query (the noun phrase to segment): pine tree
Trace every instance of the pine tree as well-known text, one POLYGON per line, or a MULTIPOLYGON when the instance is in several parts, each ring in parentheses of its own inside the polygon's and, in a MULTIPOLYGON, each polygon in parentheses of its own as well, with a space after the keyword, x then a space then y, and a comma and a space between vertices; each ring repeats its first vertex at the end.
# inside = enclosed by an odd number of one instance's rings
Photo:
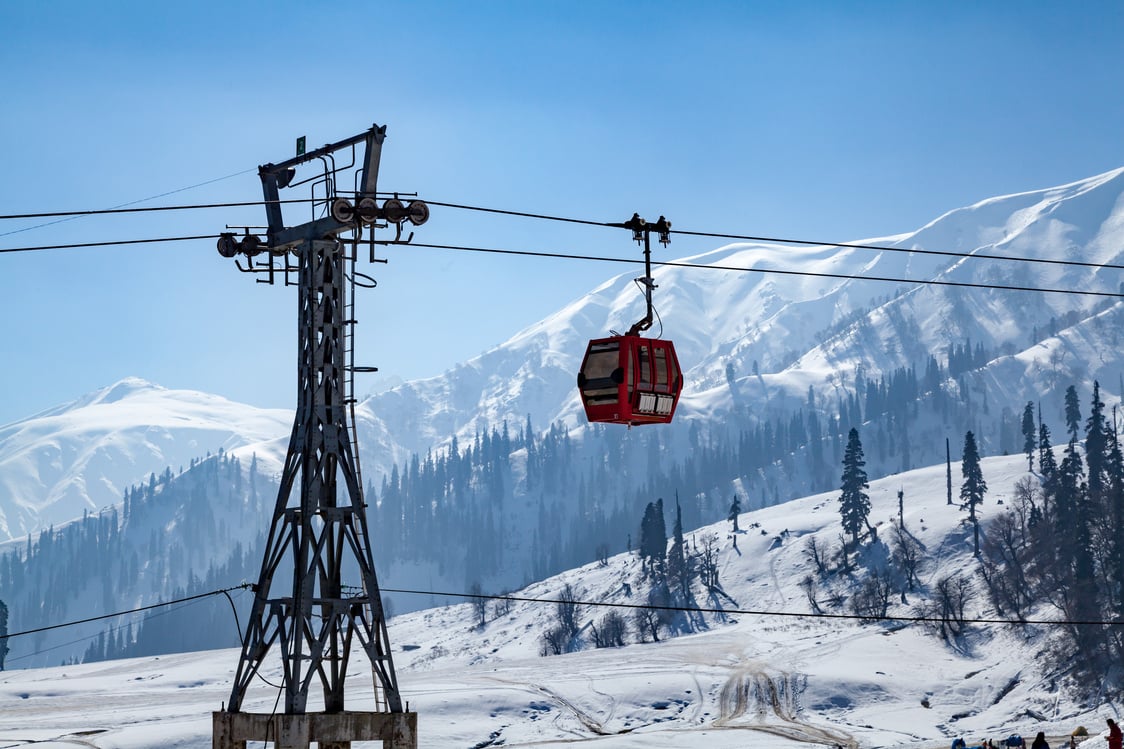
POLYGON ((1039 454, 1040 472, 1042 476, 1044 494, 1048 501, 1053 497, 1058 468, 1050 439, 1050 431, 1047 425, 1042 421, 1039 428, 1039 454))
POLYGON ((1111 510, 1109 517, 1111 531, 1110 536, 1109 558, 1110 576, 1115 582, 1116 599, 1114 609, 1118 620, 1124 613, 1124 457, 1119 443, 1116 424, 1116 416, 1114 407, 1112 427, 1108 433, 1109 441, 1106 464, 1108 478, 1107 503, 1111 510))
POLYGON ((4 602, 0 599, 0 671, 4 671, 4 665, 6 656, 9 650, 8 641, 8 608, 4 602))
POLYGON ((1076 386, 1070 385, 1065 392, 1065 415, 1067 430, 1070 436, 1071 440, 1076 440, 1080 426, 1081 418, 1078 398, 1075 387, 1076 386))
POLYGON ((870 509, 870 499, 864 490, 869 488, 862 445, 856 428, 851 428, 848 435, 848 441, 844 455, 841 481, 840 510, 843 530, 852 536, 853 544, 858 546, 859 534, 867 521, 870 509))
POLYGON ((1036 434, 1037 430, 1034 415, 1034 405, 1032 401, 1028 401, 1023 413, 1021 428, 1024 439, 1024 451, 1028 460, 1028 471, 1033 471, 1033 459, 1037 444, 1036 434))
POLYGON ((650 502, 646 505, 640 528, 639 553, 644 565, 648 572, 658 577, 663 577, 665 562, 665 554, 667 545, 666 528, 664 519, 662 497, 654 503, 650 502))
MULTIPOLYGON (((1071 619, 1082 621, 1098 619, 1097 593, 1092 543, 1093 511, 1087 485, 1084 480, 1082 460, 1078 452, 1076 438, 1071 438, 1058 472, 1055 504, 1057 513, 1059 546, 1069 551, 1065 563, 1072 576, 1067 585, 1068 607, 1066 613, 1071 619)), ((1072 634, 1077 655, 1087 662, 1092 659, 1097 648, 1098 633, 1093 627, 1075 627, 1072 634)))
POLYGON ((667 561, 669 577, 676 583, 684 600, 688 597, 690 578, 687 562, 684 552, 684 545, 683 528, 681 507, 676 494, 676 517, 673 532, 672 544, 667 556, 667 561))
POLYGON ((1063 458, 1052 486, 1053 492, 1055 525, 1060 538, 1060 545, 1071 548, 1076 539, 1076 519, 1075 514, 1078 508, 1078 494, 1084 490, 1084 469, 1082 460, 1078 452, 1076 439, 1072 437, 1063 454, 1063 458))
POLYGON ((732 529, 735 534, 739 532, 738 517, 742 511, 740 501, 736 493, 734 496, 728 512, 728 520, 732 522, 732 529))
POLYGON ((1088 488, 1091 500, 1096 506, 1102 502, 1108 481, 1107 468, 1108 432, 1104 415, 1104 403, 1100 400, 1099 382, 1095 381, 1093 391, 1090 415, 1086 423, 1086 438, 1085 443, 1086 463, 1088 470, 1088 488))
POLYGON ((951 463, 950 440, 946 437, 946 505, 952 505, 952 478, 951 463))
POLYGON ((979 525, 976 510, 976 506, 982 503, 987 487, 980 465, 980 458, 973 433, 969 430, 965 436, 962 460, 962 473, 964 480, 960 492, 961 505, 967 508, 974 532, 974 552, 978 557, 980 553, 979 538, 979 525))

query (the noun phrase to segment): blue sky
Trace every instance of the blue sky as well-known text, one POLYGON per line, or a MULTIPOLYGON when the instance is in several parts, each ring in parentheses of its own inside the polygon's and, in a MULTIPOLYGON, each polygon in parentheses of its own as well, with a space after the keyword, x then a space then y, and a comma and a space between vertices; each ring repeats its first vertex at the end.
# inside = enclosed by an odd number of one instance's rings
MULTIPOLYGON (((5 155, 0 214, 109 207, 247 170, 244 174, 144 204, 260 200, 256 165, 289 157, 300 134, 315 146, 360 132, 375 122, 388 125, 379 188, 415 192, 433 200, 611 221, 665 213, 677 228, 842 241, 909 231, 949 210, 987 197, 1068 182, 1124 165, 1124 3, 1002 2, 465 2, 355 3, 205 2, 0 3, 0 144, 5 155)), ((133 375, 170 387, 201 389, 258 405, 292 407, 295 387, 294 290, 254 285, 205 241, 157 246, 0 255, 0 297, 5 323, 0 372, 0 425, 133 375)), ((590 263, 503 258, 396 247, 359 301, 361 362, 407 378, 431 376, 483 351, 595 286, 618 268, 590 263)), ((633 256, 637 250, 623 233, 436 209, 416 236, 423 242, 633 256)), ((263 223, 264 211, 251 208, 78 219, 20 232, 35 221, 0 221, 0 247, 214 233, 229 223, 263 223)), ((717 243, 677 237, 667 258, 712 249, 717 243)))

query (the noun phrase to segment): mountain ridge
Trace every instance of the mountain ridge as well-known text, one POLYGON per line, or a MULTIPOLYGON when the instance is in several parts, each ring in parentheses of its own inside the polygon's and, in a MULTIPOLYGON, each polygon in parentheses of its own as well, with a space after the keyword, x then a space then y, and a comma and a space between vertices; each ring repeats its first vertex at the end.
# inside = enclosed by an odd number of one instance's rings
MULTIPOLYGON (((902 367, 920 367, 926 358, 967 339, 986 346, 1004 377, 980 373, 960 376, 952 390, 977 388, 996 413, 1021 408, 1029 391, 1038 396, 1068 379, 1085 389, 1099 377, 1111 402, 1119 402, 1118 375, 1124 362, 1110 345, 1121 307, 1091 298, 998 290, 968 290, 927 285, 931 279, 998 284, 1051 284, 1116 292, 1121 286, 1112 269, 1021 264, 823 245, 794 247, 740 242, 685 256, 689 264, 855 276, 863 272, 919 278, 917 283, 886 284, 864 280, 656 266, 656 307, 661 316, 654 333, 674 339, 687 380, 676 423, 665 430, 667 451, 686 450, 692 425, 749 424, 807 407, 810 396, 821 411, 855 389, 859 378, 876 379, 902 367)), ((178 393, 133 377, 0 430, 0 533, 11 538, 120 500, 123 488, 167 467, 175 468, 216 449, 280 454, 291 425, 291 410, 258 409, 200 393, 185 396, 187 405, 173 405, 178 393), (88 434, 63 417, 80 412, 93 419, 88 434), (127 429, 113 424, 114 417, 132 421, 127 429)), ((465 445, 487 428, 530 425, 539 433, 557 423, 579 438, 587 432, 573 380, 587 340, 624 327, 642 314, 643 301, 630 273, 613 276, 549 316, 520 329, 507 340, 435 377, 409 382, 363 399, 355 408, 365 481, 375 485, 413 456, 446 448, 454 435, 465 445)), ((1051 259, 1120 264, 1124 245, 1124 167, 1064 185, 991 198, 947 212, 915 231, 866 240, 861 243, 975 252, 1001 245, 1007 251, 1051 259)), ((994 453, 1000 444, 997 426, 980 424, 981 448, 994 453)))
POLYGON ((176 470, 212 452, 267 441, 291 427, 291 412, 277 409, 261 409, 236 403, 222 397, 190 390, 171 390, 132 376, 39 414, 0 427, 0 541, 16 538, 120 502, 126 488, 168 468, 176 470))

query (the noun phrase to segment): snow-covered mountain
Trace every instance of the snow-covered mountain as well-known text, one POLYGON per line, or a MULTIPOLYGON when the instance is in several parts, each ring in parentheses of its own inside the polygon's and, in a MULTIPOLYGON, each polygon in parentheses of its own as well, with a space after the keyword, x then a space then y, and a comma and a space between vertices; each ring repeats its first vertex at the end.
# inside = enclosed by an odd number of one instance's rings
POLYGON ((211 453, 253 445, 256 452, 269 453, 292 426, 291 411, 254 408, 201 392, 168 389, 131 377, 69 403, 0 428, 0 542, 20 537, 120 502, 125 489, 169 468, 174 472, 211 453))
MULTIPOLYGON (((1119 268, 1057 265, 1058 260, 1096 265, 1124 265, 1124 168, 1067 185, 990 199, 945 214, 913 233, 858 241, 916 252, 895 252, 825 246, 729 245, 679 261, 700 267, 659 266, 654 273, 663 336, 674 340, 686 382, 678 419, 683 422, 720 419, 737 407, 740 396, 755 417, 797 408, 811 391, 830 402, 853 386, 858 372, 872 380, 899 367, 923 366, 930 353, 943 359, 950 346, 970 340, 992 354, 991 365, 968 386, 989 391, 995 411, 1022 408, 1028 393, 1045 394, 1074 383, 1086 391, 1097 377, 1111 402, 1118 400, 1122 358, 1116 341, 1122 320, 1118 298, 1005 290, 1000 285, 1119 293, 1124 287, 1119 268), (1047 261, 1039 264, 947 256, 939 252, 995 255, 1047 261), (836 276, 915 279, 918 283, 887 283, 836 276), (925 285, 925 281, 979 284, 984 288, 925 285)), ((365 464, 378 475, 405 451, 421 453, 456 434, 464 444, 483 424, 522 424, 529 416, 538 429, 557 421, 576 428, 583 420, 573 381, 588 340, 624 328, 642 315, 642 300, 629 274, 621 274, 492 349, 434 378, 407 383, 369 398, 362 405, 370 458, 365 464)))
MULTIPOLYGON (((1001 452, 998 417, 1005 410, 1016 415, 1027 400, 1041 398, 1060 407, 1060 390, 1073 383, 1086 393, 1096 378, 1110 407, 1120 401, 1124 367, 1119 338, 1124 309, 1116 298, 1006 291, 998 285, 1118 292, 1123 282, 1118 268, 1092 266, 1124 264, 1124 168, 1067 185, 991 199, 945 214, 915 232, 865 241, 915 252, 893 252, 823 246, 729 245, 682 260, 698 267, 658 266, 656 302, 665 336, 674 340, 687 375, 683 401, 665 447, 685 448, 689 425, 715 425, 737 413, 740 425, 769 417, 783 418, 815 397, 825 421, 861 375, 870 381, 899 367, 922 367, 930 354, 946 362, 949 347, 969 340, 986 350, 989 361, 949 386, 982 404, 976 431, 986 455, 1001 452), (822 274, 978 283, 988 287, 977 289, 828 277, 822 274), (1050 260, 1040 265, 954 257, 940 251, 1050 260), (1091 266, 1063 266, 1053 261, 1080 261, 1091 266)), ((167 390, 136 380, 127 380, 66 405, 0 429, 0 540, 15 538, 120 500, 125 487, 219 449, 274 455, 284 450, 292 412, 252 408, 200 393, 167 390)), ((540 431, 557 422, 579 435, 584 428, 573 380, 587 341, 639 318, 642 302, 629 274, 621 274, 479 356, 432 378, 406 383, 371 396, 356 407, 364 478, 376 485, 393 468, 457 435, 464 446, 485 426, 531 424, 540 431)), ((795 486, 774 488, 778 500, 800 493, 795 486)), ((914 446, 914 465, 937 459, 914 446)), ((925 434, 928 449, 944 440, 925 434)))
MULTIPOLYGON (((589 741, 612 748, 706 746, 718 749, 749 746, 947 747, 952 737, 999 740, 1016 731, 1029 739, 1044 730, 1055 747, 1080 725, 1094 734, 1082 749, 1103 749, 1104 716, 1118 715, 1117 704, 1084 704, 1041 660, 1054 632, 1049 625, 974 624, 952 645, 921 623, 802 618, 813 611, 802 581, 813 572, 806 546, 813 537, 824 549, 837 544, 841 529, 835 491, 740 515, 738 535, 726 521, 686 534, 692 548, 716 542, 718 578, 724 595, 712 596, 696 581, 692 595, 698 605, 728 611, 694 616, 693 633, 643 643, 632 629, 625 647, 594 649, 591 631, 611 609, 583 605, 577 614, 579 652, 541 657, 542 634, 557 621, 554 604, 515 600, 503 614, 490 607, 482 626, 473 605, 466 603, 399 616, 390 621, 390 641, 404 698, 418 714, 421 743, 428 746, 559 746, 589 741)), ((13 742, 81 743, 97 746, 207 746, 211 715, 228 695, 238 650, 217 651, 6 672, 0 680, 0 738, 13 742)), ((942 464, 871 482, 871 518, 884 541, 897 518, 899 488, 905 488, 903 524, 924 550, 918 589, 890 602, 890 616, 914 616, 941 577, 959 573, 979 582, 964 510, 945 501, 945 469, 942 464)), ((645 602, 649 585, 633 552, 562 573, 514 593, 520 598, 556 600, 568 584, 582 601, 626 606, 645 602)), ((1012 486, 1027 471, 1024 457, 985 458, 981 466, 991 489, 981 510, 985 527, 1012 508, 1012 486)), ((848 612, 831 598, 852 595, 859 582, 850 574, 821 578, 817 598, 829 615, 848 612)), ((371 673, 360 658, 352 658, 348 707, 371 710, 371 673)), ((255 683, 244 708, 268 713, 276 703, 276 689, 255 683)), ((978 591, 965 612, 971 617, 1003 618, 978 591)), ((275 660, 262 671, 275 684, 281 668, 275 660)), ((1058 616, 1048 605, 1033 613, 1034 619, 1058 616)))

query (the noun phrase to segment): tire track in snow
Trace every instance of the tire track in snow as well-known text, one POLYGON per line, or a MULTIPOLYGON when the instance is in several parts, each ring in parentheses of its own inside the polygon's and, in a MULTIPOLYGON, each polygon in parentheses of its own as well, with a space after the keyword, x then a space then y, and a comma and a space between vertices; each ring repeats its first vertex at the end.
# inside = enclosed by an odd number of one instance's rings
POLYGON ((587 677, 589 691, 603 698, 604 702, 608 705, 607 715, 604 719, 600 721, 602 727, 612 721, 615 715, 617 704, 616 698, 611 695, 596 688, 593 677, 587 677))
POLYGON ((854 737, 843 731, 815 725, 800 719, 802 711, 799 698, 804 688, 801 675, 784 673, 776 680, 762 670, 750 667, 737 670, 728 678, 719 695, 719 717, 711 724, 716 728, 760 731, 803 743, 838 745, 857 749, 858 744, 854 737), (752 722, 739 722, 752 710, 752 722))
POLYGON ((3 745, 0 749, 11 749, 15 747, 31 746, 36 744, 51 743, 57 743, 74 744, 92 749, 100 749, 97 745, 80 737, 84 735, 91 735, 105 732, 101 730, 96 730, 88 732, 81 732, 61 735, 57 737, 42 739, 6 739, 17 743, 3 745))
POLYGON ((547 687, 537 684, 528 684, 527 687, 538 692, 568 711, 589 731, 599 736, 605 736, 628 733, 633 729, 623 729, 619 731, 612 731, 606 730, 602 722, 587 713, 562 696, 547 687))
POLYGON ((785 606, 786 602, 782 591, 783 589, 776 571, 776 556, 770 556, 769 563, 769 570, 773 581, 774 589, 774 603, 777 608, 781 609, 785 606))
MULTIPOLYGON (((598 736, 608 736, 631 733, 634 728, 626 728, 619 730, 610 730, 605 728, 604 723, 611 719, 615 709, 615 700, 610 711, 610 715, 604 722, 590 715, 582 709, 549 688, 539 684, 510 681, 490 676, 491 680, 516 688, 537 693, 545 697, 559 707, 568 712, 588 731, 598 736)), ((604 693, 594 690, 598 695, 604 695, 604 693)), ((561 717, 561 712, 555 722, 561 717)), ((560 727, 560 730, 568 730, 560 727)))

